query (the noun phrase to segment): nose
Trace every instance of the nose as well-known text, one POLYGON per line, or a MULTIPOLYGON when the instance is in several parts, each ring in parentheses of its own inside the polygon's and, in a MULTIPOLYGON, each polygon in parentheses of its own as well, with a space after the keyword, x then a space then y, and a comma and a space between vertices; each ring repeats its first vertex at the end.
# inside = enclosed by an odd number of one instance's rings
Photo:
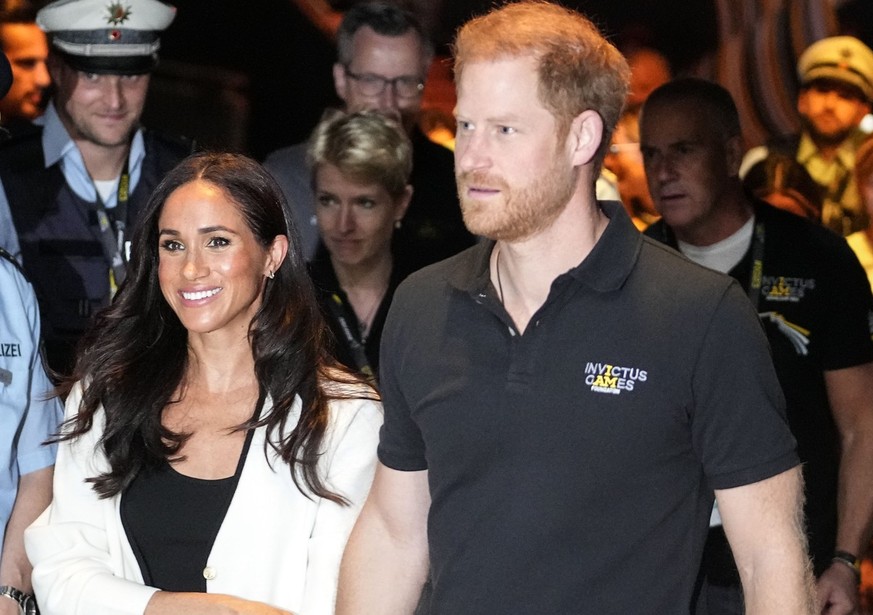
POLYGON ((488 145, 485 138, 472 130, 466 129, 460 126, 456 136, 455 153, 455 157, 456 167, 462 171, 470 171, 485 168, 491 165, 490 156, 488 152, 488 145))
POLYGON ((399 111, 398 97, 396 91, 396 83, 392 82, 387 82, 383 90, 378 97, 379 111, 399 111))
POLYGON ((675 166, 672 158, 669 154, 651 153, 644 161, 644 169, 646 177, 650 186, 652 186, 663 183, 675 178, 675 166))
POLYGON ((832 90, 828 91, 825 97, 825 104, 826 108, 831 109, 835 108, 841 99, 840 94, 836 91, 832 90))
POLYGON ((103 99, 105 104, 112 109, 119 109, 123 107, 125 98, 120 75, 106 75, 103 87, 103 99))
POLYGON ((356 226, 356 219, 352 204, 343 204, 340 209, 337 222, 338 230, 343 234, 349 234, 355 230, 356 226))
POLYGON ((208 267, 199 250, 190 249, 186 252, 185 261, 183 265, 182 274, 185 280, 194 281, 208 274, 208 267))
POLYGON ((45 89, 49 87, 51 83, 51 79, 47 67, 46 62, 40 61, 36 63, 34 71, 34 80, 37 87, 41 89, 45 89))

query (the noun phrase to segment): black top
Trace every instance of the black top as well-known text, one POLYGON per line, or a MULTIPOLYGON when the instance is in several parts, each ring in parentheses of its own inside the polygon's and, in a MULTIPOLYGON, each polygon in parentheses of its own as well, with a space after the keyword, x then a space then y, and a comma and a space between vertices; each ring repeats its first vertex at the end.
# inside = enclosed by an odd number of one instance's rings
MULTIPOLYGON (((840 440, 828 400, 824 372, 860 365, 873 360, 873 344, 870 330, 873 299, 865 272, 843 238, 805 219, 758 201, 755 206, 756 221, 763 222, 765 229, 762 277, 758 308, 770 345, 777 374, 786 398, 788 420, 797 442, 805 479, 807 530, 816 573, 820 574, 829 565, 836 538, 838 477, 840 458, 840 440)), ((729 272, 748 292, 752 271, 753 249, 751 245, 743 260, 729 272)), ((648 235, 676 247, 675 237, 662 220, 645 230, 648 235)))
POLYGON ((129 542, 138 562, 145 584, 165 591, 188 592, 207 592, 207 586, 204 571, 214 542, 231 502, 241 475, 254 430, 248 430, 234 475, 223 479, 209 480, 194 478, 178 473, 166 459, 156 466, 147 466, 142 469, 123 493, 120 506, 121 519, 129 542))
POLYGON ((408 275, 408 270, 395 260, 386 292, 375 314, 367 338, 363 339, 360 330, 360 325, 353 308, 338 281, 327 250, 321 243, 313 260, 308 265, 309 273, 315 287, 317 299, 332 334, 332 351, 339 362, 354 371, 367 375, 366 366, 372 371, 372 375, 378 376, 380 346, 383 328, 394 293, 398 285, 408 275), (363 357, 356 351, 355 346, 363 347, 363 357))
POLYGON ((797 465, 794 443, 785 421, 783 401, 759 322, 739 286, 728 277, 708 271, 636 232, 620 203, 601 203, 611 222, 581 265, 554 279, 548 298, 519 336, 488 278, 492 243, 483 243, 451 259, 411 275, 397 290, 383 334, 381 383, 385 415, 378 452, 382 464, 403 471, 427 470, 432 501, 428 521, 432 590, 431 615, 498 613, 688 615, 694 600, 694 589, 714 491, 754 483, 797 465))

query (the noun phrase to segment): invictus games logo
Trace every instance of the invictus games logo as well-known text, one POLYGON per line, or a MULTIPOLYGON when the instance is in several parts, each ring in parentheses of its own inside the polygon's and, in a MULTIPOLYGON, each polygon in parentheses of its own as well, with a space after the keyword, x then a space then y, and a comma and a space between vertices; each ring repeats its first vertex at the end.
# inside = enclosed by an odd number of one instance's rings
POLYGON ((107 18, 107 23, 114 26, 118 26, 123 24, 130 18, 132 11, 130 6, 126 7, 119 2, 114 2, 107 6, 108 15, 107 18))
POLYGON ((585 383, 594 392, 619 395, 622 391, 633 391, 637 382, 646 382, 647 372, 638 368, 625 367, 597 362, 587 362, 585 369, 585 383))
POLYGON ((808 348, 810 341, 810 330, 804 328, 787 320, 783 315, 775 311, 769 311, 758 314, 760 318, 767 320, 775 324, 777 328, 790 342, 799 356, 808 356, 808 348))
POLYGON ((790 302, 795 303, 800 301, 805 295, 807 291, 812 291, 815 287, 815 280, 781 276, 763 276, 762 280, 761 291, 763 297, 768 301, 783 302, 790 302))

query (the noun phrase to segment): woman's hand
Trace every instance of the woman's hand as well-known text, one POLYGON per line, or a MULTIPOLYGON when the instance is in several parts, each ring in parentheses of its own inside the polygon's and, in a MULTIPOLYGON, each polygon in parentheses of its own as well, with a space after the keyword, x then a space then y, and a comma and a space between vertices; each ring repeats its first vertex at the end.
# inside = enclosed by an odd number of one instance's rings
POLYGON ((145 615, 296 615, 292 612, 284 610, 264 603, 247 600, 233 596, 221 594, 195 593, 183 593, 158 591, 153 595, 146 608, 145 615))

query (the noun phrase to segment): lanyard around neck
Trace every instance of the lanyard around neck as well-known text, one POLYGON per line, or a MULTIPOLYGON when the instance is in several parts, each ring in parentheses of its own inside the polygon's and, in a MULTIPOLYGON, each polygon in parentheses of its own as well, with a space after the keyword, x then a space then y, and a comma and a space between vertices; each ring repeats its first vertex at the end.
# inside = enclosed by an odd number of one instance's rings
POLYGON ((765 240, 765 229, 763 221, 758 220, 755 224, 755 228, 752 240, 752 264, 748 289, 748 295, 757 313, 760 301, 760 291, 762 286, 763 264, 765 240))
POLYGON ((101 245, 109 267, 110 283, 110 294, 114 295, 118 286, 126 278, 126 269, 125 230, 129 197, 129 186, 130 182, 128 161, 126 158, 117 189, 117 198, 116 207, 111 210, 107 208, 95 186, 96 198, 96 213, 101 236, 101 245))
POLYGON ((345 306, 346 305, 339 292, 332 293, 328 302, 329 308, 332 314, 338 322, 345 341, 348 345, 352 353, 356 368, 372 383, 375 384, 376 380, 375 374, 366 355, 363 343, 354 334, 346 315, 348 311, 345 306))

